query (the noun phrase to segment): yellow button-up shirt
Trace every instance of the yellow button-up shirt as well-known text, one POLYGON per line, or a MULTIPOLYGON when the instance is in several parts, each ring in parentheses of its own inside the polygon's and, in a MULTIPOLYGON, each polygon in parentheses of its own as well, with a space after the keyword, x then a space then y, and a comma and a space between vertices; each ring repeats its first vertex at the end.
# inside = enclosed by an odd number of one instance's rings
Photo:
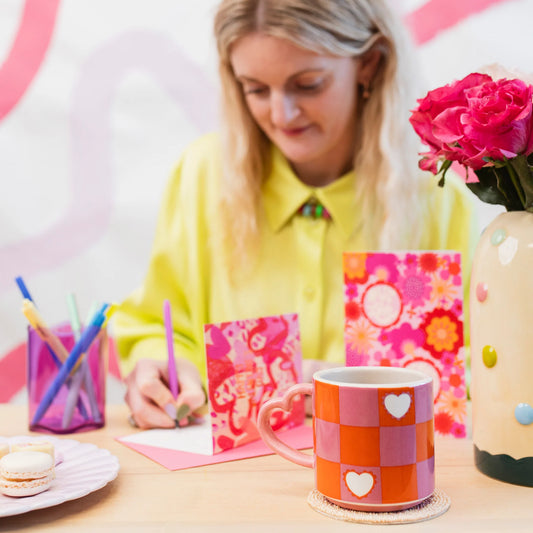
MULTIPOLYGON (((354 195, 356 177, 352 171, 325 187, 315 188, 300 182, 281 153, 273 147, 271 172, 263 185, 258 238, 253 260, 244 268, 238 263, 230 269, 225 268, 223 243, 217 218, 221 166, 219 138, 213 133, 199 139, 186 149, 167 187, 159 217, 152 254, 144 284, 122 303, 114 318, 113 325, 123 369, 127 373, 139 358, 163 358, 167 356, 161 308, 165 299, 169 299, 172 307, 176 356, 187 357, 196 363, 205 378, 205 361, 203 335, 203 324, 298 312, 303 357, 344 363, 343 251, 377 250, 377 242, 367 241, 360 230, 364 222, 354 195), (296 211, 309 198, 316 198, 330 212, 331 220, 303 217, 296 211)), ((464 273, 469 273, 472 250, 478 237, 471 200, 465 186, 451 177, 444 188, 434 187, 428 197, 419 200, 428 204, 421 222, 422 232, 419 249, 450 249, 462 252, 464 273)))

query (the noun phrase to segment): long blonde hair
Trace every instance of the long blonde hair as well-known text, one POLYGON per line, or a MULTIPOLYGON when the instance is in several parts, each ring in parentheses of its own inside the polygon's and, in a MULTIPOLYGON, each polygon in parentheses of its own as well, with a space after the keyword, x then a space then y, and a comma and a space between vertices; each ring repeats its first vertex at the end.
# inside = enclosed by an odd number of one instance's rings
POLYGON ((228 231, 236 246, 246 248, 257 232, 257 217, 262 182, 269 170, 270 142, 250 115, 240 85, 234 75, 230 60, 231 46, 238 39, 254 31, 285 39, 301 47, 319 53, 350 57, 360 56, 374 46, 378 46, 382 54, 380 65, 371 85, 371 94, 364 102, 360 118, 361 143, 353 165, 357 176, 354 194, 360 197, 368 239, 376 249, 402 248, 416 246, 418 237, 419 194, 423 185, 417 167, 418 142, 408 121, 409 109, 413 107, 416 95, 413 83, 417 78, 409 61, 412 56, 409 39, 399 19, 385 0, 223 0, 217 10, 214 27, 219 57, 219 69, 222 91, 222 136, 224 144, 224 177, 222 202, 228 231))

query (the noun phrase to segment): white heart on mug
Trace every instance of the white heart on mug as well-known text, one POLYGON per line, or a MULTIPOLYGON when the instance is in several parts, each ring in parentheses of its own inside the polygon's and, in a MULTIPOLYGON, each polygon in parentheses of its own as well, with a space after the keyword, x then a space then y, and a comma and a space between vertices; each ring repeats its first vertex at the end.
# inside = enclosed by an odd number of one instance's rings
POLYGON ((354 471, 348 471, 345 475, 345 481, 348 488, 352 494, 359 498, 363 497, 370 493, 374 485, 374 478, 372 474, 366 472, 359 474, 354 471))
POLYGON ((407 393, 403 393, 399 395, 391 394, 386 395, 384 403, 387 410, 392 416, 398 419, 402 418, 406 414, 409 409, 411 402, 411 396, 407 393))

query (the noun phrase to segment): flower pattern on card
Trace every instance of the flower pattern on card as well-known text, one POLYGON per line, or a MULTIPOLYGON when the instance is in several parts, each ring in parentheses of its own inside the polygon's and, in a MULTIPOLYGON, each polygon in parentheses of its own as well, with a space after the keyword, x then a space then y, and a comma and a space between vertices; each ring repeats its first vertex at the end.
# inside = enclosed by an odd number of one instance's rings
POLYGON ((435 431, 463 438, 466 434, 466 391, 464 369, 463 295, 460 254, 454 252, 430 251, 395 253, 344 253, 344 276, 345 332, 346 366, 369 365, 407 367, 419 370, 432 376, 434 384, 435 431))
MULTIPOLYGON (((298 319, 296 313, 261 318, 205 325, 204 333, 207 361, 208 393, 213 439, 213 453, 233 448, 260 438, 256 425, 259 409, 264 402, 272 398, 282 396, 289 387, 301 381, 302 371, 302 360, 298 319)), ((293 427, 303 423, 305 414, 303 398, 297 397, 290 413, 275 411, 272 416, 272 426, 274 430, 293 427)))

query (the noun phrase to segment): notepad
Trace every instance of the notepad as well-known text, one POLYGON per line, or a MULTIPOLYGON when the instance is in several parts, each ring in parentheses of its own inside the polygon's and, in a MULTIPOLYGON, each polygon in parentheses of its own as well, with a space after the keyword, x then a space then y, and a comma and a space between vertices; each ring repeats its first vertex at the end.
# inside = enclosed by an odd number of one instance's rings
MULTIPOLYGON (((116 439, 122 444, 156 462, 169 470, 178 470, 274 454, 272 450, 262 441, 255 441, 215 454, 186 451, 181 450, 185 438, 194 449, 195 436, 189 438, 186 431, 179 433, 180 429, 172 430, 151 430, 116 439), (166 435, 157 435, 163 431, 166 435), (175 447, 179 441, 178 448, 175 447)), ((279 434, 281 440, 294 449, 305 449, 313 447, 313 430, 311 426, 301 425, 293 428, 281 430, 279 434)))

